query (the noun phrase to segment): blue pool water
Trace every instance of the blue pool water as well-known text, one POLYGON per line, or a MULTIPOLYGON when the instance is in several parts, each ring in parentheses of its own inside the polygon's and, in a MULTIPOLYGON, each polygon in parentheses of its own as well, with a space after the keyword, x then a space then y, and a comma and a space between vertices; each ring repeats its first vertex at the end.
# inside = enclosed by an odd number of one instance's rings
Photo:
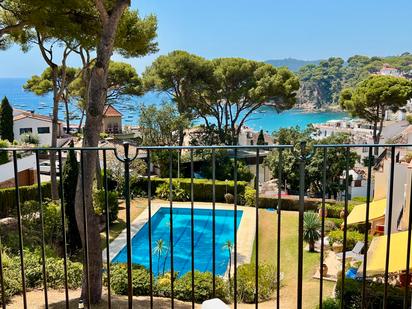
MULTIPOLYGON (((191 271, 191 208, 173 208, 173 246, 174 270, 181 275, 187 272, 191 271)), ((194 209, 194 239, 195 269, 204 272, 213 270, 212 262, 213 258, 212 247, 212 229, 213 223, 212 210, 206 209, 194 209)), ((161 207, 152 217, 152 227, 153 271, 155 275, 162 273, 164 264, 165 272, 170 271, 171 267, 170 260, 170 250, 165 249, 163 253, 159 256, 155 249, 157 240, 163 240, 166 247, 170 249, 170 208, 166 207, 161 207)), ((224 275, 228 264, 229 258, 228 249, 224 247, 225 243, 229 240, 233 243, 234 239, 234 211, 230 210, 216 210, 215 224, 216 230, 216 275, 224 275)), ((132 262, 149 268, 149 257, 148 224, 146 223, 132 239, 132 262)), ((125 246, 111 262, 127 263, 127 246, 125 246)), ((241 220, 243 211, 237 210, 237 229, 241 220)))

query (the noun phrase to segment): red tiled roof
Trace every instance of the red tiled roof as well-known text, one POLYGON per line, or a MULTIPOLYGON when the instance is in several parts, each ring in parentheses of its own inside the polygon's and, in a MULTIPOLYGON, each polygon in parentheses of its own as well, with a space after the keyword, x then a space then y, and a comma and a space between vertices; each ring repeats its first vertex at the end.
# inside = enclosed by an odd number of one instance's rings
POLYGON ((106 105, 103 112, 103 116, 106 117, 120 117, 123 115, 120 112, 111 105, 106 105))
POLYGON ((21 120, 26 118, 30 118, 34 119, 48 122, 52 122, 52 119, 49 117, 44 115, 36 114, 29 112, 21 112, 23 113, 17 115, 12 119, 15 121, 21 120))

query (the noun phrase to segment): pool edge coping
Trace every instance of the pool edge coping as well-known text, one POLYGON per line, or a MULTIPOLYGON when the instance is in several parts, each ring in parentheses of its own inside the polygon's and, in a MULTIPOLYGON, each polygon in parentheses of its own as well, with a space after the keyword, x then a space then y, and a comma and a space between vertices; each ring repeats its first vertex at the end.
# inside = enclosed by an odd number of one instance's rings
MULTIPOLYGON (((237 267, 245 263, 249 263, 252 257, 256 231, 255 224, 255 215, 256 217, 255 207, 237 206, 237 210, 242 210, 242 217, 237 230, 237 267)), ((127 227, 109 244, 109 258, 111 263, 113 260, 126 245, 127 235, 127 227)), ((148 207, 146 207, 142 213, 135 218, 131 224, 131 238, 133 238, 148 221, 148 207)), ((153 217, 161 207, 169 208, 170 207, 165 200, 165 204, 151 205, 151 217, 153 217)), ((226 205, 226 204, 217 203, 214 209, 229 210, 234 211, 234 206, 230 204, 226 205)), ((212 203, 204 204, 204 203, 196 205, 196 201, 194 204, 194 209, 207 209, 212 210, 212 203)), ((191 209, 190 204, 177 202, 173 204, 173 208, 184 208, 191 209)), ((107 264, 107 247, 102 252, 103 263, 107 264)), ((234 250, 232 250, 231 259, 231 269, 234 270, 234 250)), ((224 277, 228 277, 229 263, 226 270, 224 277)))

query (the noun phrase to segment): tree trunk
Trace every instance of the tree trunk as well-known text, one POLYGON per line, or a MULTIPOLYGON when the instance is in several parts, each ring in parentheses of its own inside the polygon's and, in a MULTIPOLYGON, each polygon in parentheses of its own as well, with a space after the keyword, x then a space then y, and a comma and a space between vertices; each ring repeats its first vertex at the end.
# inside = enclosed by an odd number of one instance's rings
POLYGON ((66 133, 69 134, 70 134, 70 124, 69 107, 69 103, 67 99, 64 99, 65 108, 66 114, 66 133))
MULTIPOLYGON (((58 72, 58 66, 52 66, 53 90, 53 100, 52 123, 52 128, 51 145, 52 149, 57 147, 58 127, 58 109, 59 99, 57 86, 58 72)), ((58 200, 59 198, 58 188, 57 181, 56 156, 56 151, 50 151, 50 167, 51 189, 51 194, 52 200, 58 200)))
POLYGON ((315 243, 314 242, 310 242, 309 245, 309 252, 315 252, 315 243))
MULTIPOLYGON (((83 263, 82 299, 94 304, 100 302, 102 291, 102 258, 100 245, 99 222, 99 217, 94 213, 92 193, 94 180, 96 172, 97 151, 84 151, 82 156, 83 166, 83 170, 80 172, 76 195, 76 218, 84 249, 87 243, 88 248, 89 274, 86 271, 86 259, 83 263), (87 275, 90 277, 89 286, 87 286, 87 275), (83 207, 85 207, 86 219, 83 214, 83 207), (84 226, 87 226, 87 235, 85 235, 84 226), (90 290, 90 300, 88 297, 88 287, 90 290)), ((100 38, 96 52, 96 60, 95 65, 92 70, 88 90, 88 99, 86 111, 86 119, 83 136, 83 147, 97 147, 99 140, 99 134, 102 128, 102 116, 107 93, 107 77, 110 58, 112 54, 115 36, 119 20, 127 6, 129 1, 123 1, 119 0, 109 13, 106 10, 102 1, 96 0, 96 6, 99 12, 102 23, 102 29, 100 38)))

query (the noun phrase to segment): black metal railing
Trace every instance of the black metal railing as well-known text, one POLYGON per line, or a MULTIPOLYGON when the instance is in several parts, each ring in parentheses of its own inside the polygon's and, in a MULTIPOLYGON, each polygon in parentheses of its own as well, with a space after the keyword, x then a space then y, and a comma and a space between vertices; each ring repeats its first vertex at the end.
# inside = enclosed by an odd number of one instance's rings
MULTIPOLYGON (((254 299, 255 307, 259 308, 259 232, 260 212, 259 171, 262 164, 260 158, 269 151, 278 152, 278 174, 273 176, 277 178, 278 191, 277 198, 277 218, 276 253, 273 257, 276 268, 276 290, 274 294, 276 301, 276 308, 283 308, 281 298, 281 238, 282 210, 282 192, 284 173, 283 169, 286 152, 291 152, 298 161, 299 172, 298 246, 296 278, 297 278, 296 308, 304 308, 304 217, 306 196, 305 181, 306 167, 316 152, 322 154, 322 162, 320 171, 322 194, 320 200, 320 206, 322 211, 319 266, 322 270, 325 254, 324 238, 326 234, 325 226, 326 193, 328 185, 328 150, 339 149, 344 155, 345 161, 343 189, 344 205, 343 253, 340 279, 341 289, 345 289, 346 272, 347 220, 349 201, 349 164, 350 150, 360 148, 368 147, 365 227, 370 226, 370 209, 374 161, 373 150, 377 147, 390 150, 390 168, 388 189, 387 224, 385 228, 387 243, 383 281, 384 289, 381 302, 383 308, 391 308, 387 301, 390 293, 389 274, 393 201, 396 176, 395 171, 395 155, 397 149, 412 145, 314 145, 309 150, 304 142, 296 147, 288 145, 240 146, 147 147, 135 147, 137 153, 130 155, 128 143, 124 145, 122 154, 115 148, 42 148, 30 149, 13 148, 0 150, 9 154, 14 166, 15 207, 18 229, 18 251, 21 274, 21 294, 24 308, 30 308, 27 298, 27 287, 22 216, 21 209, 22 202, 20 193, 18 157, 20 152, 34 152, 36 159, 37 202, 40 204, 41 244, 42 281, 45 307, 49 308, 48 282, 46 266, 46 247, 44 229, 45 221, 43 208, 44 196, 41 183, 40 152, 50 151, 56 153, 59 164, 59 174, 63 175, 63 155, 72 149, 80 156, 81 190, 84 240, 83 259, 85 277, 84 281, 87 291, 86 304, 90 309, 90 287, 88 232, 88 206, 85 202, 84 181, 86 177, 94 177, 85 173, 84 157, 87 152, 97 152, 102 160, 105 213, 105 242, 106 250, 107 302, 108 308, 112 308, 110 245, 110 213, 108 197, 108 173, 107 158, 109 153, 122 163, 124 168, 124 195, 126 214, 127 279, 128 308, 133 308, 133 281, 131 199, 130 188, 130 166, 140 152, 144 152, 147 169, 147 217, 149 252, 140 254, 149 254, 149 266, 150 282, 149 295, 151 308, 155 307, 154 287, 156 279, 153 272, 152 217, 153 213, 152 200, 153 195, 151 169, 154 153, 161 151, 168 151, 169 187, 169 218, 170 269, 171 273, 170 288, 170 307, 174 308, 175 303, 174 234, 174 223, 173 168, 174 164, 173 153, 184 151, 189 157, 190 192, 189 197, 190 216, 191 274, 191 307, 195 308, 195 219, 196 204, 194 190, 194 178, 195 172, 194 153, 200 151, 210 151, 212 170, 212 195, 211 199, 212 227, 212 297, 216 296, 216 231, 216 150, 231 150, 233 159, 234 200, 233 205, 234 214, 233 219, 234 230, 233 239, 233 307, 238 308, 238 245, 239 241, 237 233, 238 219, 236 214, 239 206, 238 175, 239 151, 246 150, 255 151, 254 186, 256 190, 255 203, 255 259, 250 263, 255 263, 254 290, 255 295, 254 299)), ((67 224, 62 180, 59 185, 60 196, 62 234, 63 244, 64 300, 66 308, 69 308, 68 260, 66 228, 67 224)), ((367 275, 367 269, 369 238, 369 229, 365 228, 364 235, 365 250, 363 254, 361 303, 358 308, 370 308, 367 285, 370 279, 367 275)), ((405 269, 407 279, 410 275, 410 263, 412 216, 412 211, 409 211, 407 253, 405 269)), ((0 278, 2 307, 7 308, 3 267, 2 250, 0 250, 0 278)), ((323 272, 319 270, 319 308, 322 308, 322 303, 325 297, 323 272)), ((409 308, 410 304, 409 284, 405 284, 403 296, 403 308, 409 308)), ((345 308, 345 293, 341 292, 340 307, 345 308)), ((412 184, 411 191, 409 205, 412 200, 412 184)), ((5 235, 0 234, 0 242, 5 235)))

